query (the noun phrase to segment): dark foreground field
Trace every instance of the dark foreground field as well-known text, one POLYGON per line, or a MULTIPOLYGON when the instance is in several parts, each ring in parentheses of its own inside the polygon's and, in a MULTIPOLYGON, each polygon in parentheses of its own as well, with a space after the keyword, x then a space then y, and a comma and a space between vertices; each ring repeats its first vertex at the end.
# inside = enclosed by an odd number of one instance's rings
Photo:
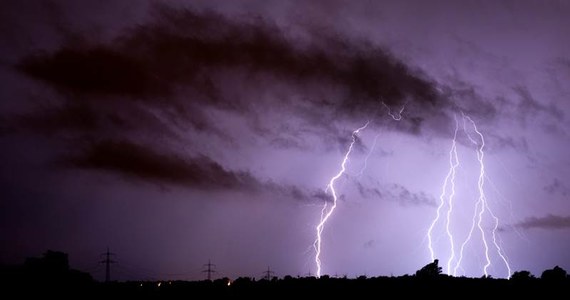
POLYGON ((436 278, 419 278, 415 276, 362 278, 356 279, 324 278, 290 278, 254 281, 246 278, 237 279, 228 286, 228 279, 192 282, 185 281, 145 282, 115 282, 109 283, 50 280, 25 282, 4 281, 2 291, 11 293, 15 291, 18 296, 35 295, 46 296, 50 295, 83 298, 140 298, 153 297, 176 298, 231 298, 256 296, 273 298, 319 296, 335 297, 340 296, 380 298, 385 297, 401 297, 422 295, 431 298, 460 298, 477 296, 492 297, 499 295, 526 296, 568 299, 570 284, 568 280, 553 282, 536 279, 523 281, 517 280, 494 279, 458 278, 443 276, 436 278))
POLYGON ((543 272, 539 279, 525 271, 515 272, 510 279, 476 278, 454 277, 442 275, 437 260, 418 270, 416 274, 397 277, 360 277, 355 279, 333 278, 328 276, 296 278, 289 276, 267 280, 257 280, 243 277, 232 280, 227 278, 217 279, 212 281, 140 281, 103 283, 93 280, 89 274, 68 268, 67 255, 59 252, 48 252, 43 258, 29 259, 25 264, 16 266, 0 266, 0 288, 2 299, 21 298, 27 296, 89 298, 109 299, 134 298, 175 298, 179 299, 206 298, 220 298, 263 297, 270 298, 297 297, 317 297, 321 299, 325 296, 336 299, 340 296, 376 298, 396 298, 409 296, 430 298, 462 298, 507 296, 548 298, 568 299, 570 295, 570 279, 564 270, 557 267, 543 272))

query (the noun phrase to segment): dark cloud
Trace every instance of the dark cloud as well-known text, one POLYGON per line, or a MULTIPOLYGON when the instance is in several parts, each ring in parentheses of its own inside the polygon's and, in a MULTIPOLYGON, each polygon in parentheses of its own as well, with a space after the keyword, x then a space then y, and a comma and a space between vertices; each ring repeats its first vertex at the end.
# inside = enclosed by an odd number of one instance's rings
POLYGON ((57 87, 65 88, 73 92, 84 93, 127 95, 135 96, 156 95, 166 92, 166 88, 158 80, 154 80, 145 68, 144 63, 118 50, 103 46, 87 46, 83 48, 77 48, 65 47, 50 55, 36 55, 24 59, 20 65, 21 70, 30 76, 44 80, 57 87))
POLYGON ((551 195, 556 195, 558 194, 564 197, 566 197, 570 195, 570 188, 569 188, 557 178, 555 178, 552 183, 544 187, 544 190, 551 195))
POLYGON ((366 186, 358 181, 354 181, 354 182, 356 186, 357 190, 361 197, 366 198, 381 198, 383 197, 383 193, 379 189, 375 187, 371 188, 366 186))
MULTIPOLYGON (((433 114, 446 103, 424 74, 407 66, 384 49, 365 41, 350 39, 337 35, 323 34, 306 39, 297 38, 262 18, 234 19, 217 13, 184 9, 177 9, 156 5, 154 9, 155 17, 152 21, 129 30, 110 43, 95 43, 86 38, 82 42, 77 40, 51 53, 37 53, 23 58, 17 66, 24 73, 56 87, 60 92, 73 94, 72 101, 100 101, 88 96, 114 96, 113 101, 121 100, 150 102, 161 108, 180 104, 177 96, 182 88, 189 96, 182 101, 187 105, 194 103, 227 109, 247 109, 254 97, 232 94, 232 81, 228 77, 238 77, 242 80, 254 79, 256 75, 263 75, 264 80, 287 83, 301 89, 338 89, 343 96, 333 100, 324 100, 336 112, 346 116, 368 115, 380 105, 380 98, 389 106, 398 106, 408 101, 416 108, 406 112, 409 130, 418 131, 426 116, 433 114)), ((323 106, 323 99, 306 99, 323 106)))
POLYGON ((398 184, 392 184, 392 197, 399 203, 404 206, 407 205, 419 205, 436 206, 435 200, 431 197, 423 192, 413 192, 409 190, 403 186, 398 184))
POLYGON ((323 202, 333 202, 333 198, 331 194, 326 192, 322 190, 320 190, 311 195, 315 198, 318 199, 323 202))
POLYGON ((304 201, 328 201, 328 196, 322 191, 310 192, 302 188, 294 186, 276 184, 270 181, 263 182, 248 172, 228 170, 218 163, 205 156, 197 156, 189 159, 170 153, 160 152, 150 147, 141 145, 124 140, 105 140, 86 146, 80 154, 70 155, 63 162, 63 166, 84 169, 99 170, 122 175, 129 179, 135 178, 145 181, 161 184, 171 184, 205 190, 226 190, 243 191, 253 193, 269 193, 283 197, 304 201))
POLYGON ((255 188, 259 187, 259 182, 246 172, 234 172, 226 170, 219 164, 204 156, 187 159, 171 154, 160 153, 154 149, 123 140, 119 141, 108 140, 95 143, 85 148, 84 152, 76 157, 71 156, 68 160, 69 165, 86 169, 95 169, 115 172, 129 176, 151 181, 177 184, 205 189, 224 188, 232 189, 255 188))
POLYGON ((559 121, 563 121, 564 117, 564 113, 552 103, 546 105, 541 103, 534 98, 528 88, 521 86, 517 86, 513 88, 515 92, 519 97, 519 101, 516 107, 518 112, 521 117, 525 119, 529 117, 538 113, 546 114, 548 116, 554 118, 559 121))
MULTIPOLYGON (((50 134, 62 130, 70 129, 85 132, 93 132, 101 129, 101 118, 104 118, 104 115, 96 112, 88 103, 77 103, 69 102, 60 106, 54 105, 46 107, 45 105, 41 107, 34 113, 23 115, 19 117, 19 123, 25 125, 25 128, 29 128, 43 133, 50 134)), ((123 123, 119 118, 116 125, 123 123)))
POLYGON ((476 87, 472 84, 460 79, 461 78, 450 77, 447 82, 448 86, 441 87, 442 92, 449 98, 452 99, 454 105, 459 110, 466 114, 483 118, 490 120, 494 118, 507 100, 497 98, 490 101, 481 95, 476 87))
MULTIPOLYGON (((156 113, 137 103, 96 103, 88 101, 70 101, 67 97, 61 101, 49 101, 44 104, 45 99, 34 99, 35 105, 31 112, 9 117, 12 124, 16 124, 20 130, 29 130, 43 134, 61 136, 65 138, 74 137, 83 140, 92 140, 96 141, 102 138, 121 138, 131 135, 135 132, 139 132, 148 137, 157 136, 178 139, 176 129, 182 126, 178 116, 174 116, 165 111, 156 113)), ((198 118, 189 119, 189 127, 197 129, 203 121, 198 118)), ((216 127, 208 128, 210 133, 221 135, 216 127)))
POLYGON ((353 181, 361 197, 366 198, 374 198, 387 200, 396 202, 403 206, 413 205, 414 206, 423 205, 432 206, 436 206, 435 200, 430 196, 423 192, 413 192, 401 185, 397 184, 386 185, 381 187, 368 187, 358 181, 353 181))
MULTIPOLYGON (((317 135, 329 151, 337 146, 344 152, 352 140, 350 130, 337 128, 334 120, 371 120, 370 128, 384 121, 372 119, 382 113, 388 122, 394 121, 386 115, 387 110, 399 111, 406 104, 404 116, 397 129, 418 134, 424 127, 447 133, 447 95, 437 91, 435 84, 423 73, 410 67, 383 48, 367 41, 329 33, 320 35, 308 29, 305 35, 296 35, 260 17, 236 18, 213 12, 172 8, 155 4, 151 21, 128 29, 111 41, 101 42, 75 34, 73 40, 50 52, 33 53, 22 58, 15 66, 19 71, 52 87, 56 94, 37 95, 35 111, 17 118, 21 126, 43 133, 62 134, 68 147, 82 150, 79 154, 63 159, 71 166, 85 169, 102 170, 157 183, 164 183, 209 190, 220 189, 273 192, 283 196, 310 201, 330 201, 330 196, 322 191, 311 191, 259 180, 247 172, 233 171, 205 156, 184 157, 157 151, 156 140, 188 144, 202 132, 218 136, 217 143, 234 143, 234 138, 240 134, 223 129, 226 124, 213 116, 216 112, 237 113, 251 131, 274 147, 306 149, 313 147, 306 139, 317 135), (273 108, 279 116, 294 116, 290 124, 274 124, 270 112, 273 108)), ((404 190, 390 191, 390 198, 405 204, 429 204, 427 197, 404 190)), ((357 137, 354 151, 367 152, 366 146, 357 137)), ((360 192, 371 194, 375 191, 360 192)))
POLYGON ((570 228, 570 216, 561 216, 549 214, 543 217, 531 217, 527 218, 521 222, 514 225, 517 227, 525 229, 531 229, 535 228, 544 229, 554 230, 561 229, 566 229, 570 228))
POLYGON ((271 145, 277 148, 286 149, 292 149, 290 148, 296 149, 307 150, 308 148, 304 141, 300 140, 300 138, 296 137, 287 137, 283 136, 285 137, 277 137, 273 138, 270 142, 271 145))

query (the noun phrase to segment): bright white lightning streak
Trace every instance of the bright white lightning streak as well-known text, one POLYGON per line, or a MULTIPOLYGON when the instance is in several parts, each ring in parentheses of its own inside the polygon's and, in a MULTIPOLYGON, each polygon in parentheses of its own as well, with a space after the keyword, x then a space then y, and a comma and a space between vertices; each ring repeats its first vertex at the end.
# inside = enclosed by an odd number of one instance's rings
POLYGON ((486 196, 484 192, 484 183, 485 167, 483 161, 484 157, 484 153, 483 149, 485 145, 484 138, 482 134, 478 131, 476 126, 472 119, 467 116, 464 117, 471 122, 473 126, 474 131, 479 135, 481 142, 477 151, 477 156, 480 166, 480 173, 478 181, 479 199, 477 203, 480 204, 480 209, 478 215, 477 227, 481 233, 481 237, 485 248, 485 253, 486 263, 484 267, 484 275, 488 276, 487 270, 491 263, 489 255, 489 247, 485 237, 485 232, 482 227, 483 215, 487 207, 486 200, 486 196))
POLYGON ((451 268, 451 263, 455 257, 454 239, 450 229, 452 210, 453 212, 453 199, 455 195, 455 185, 456 169, 459 165, 459 161, 457 153, 457 147, 456 143, 458 128, 458 122, 455 118, 456 126, 452 145, 452 149, 450 151, 450 168, 452 172, 450 181, 451 185, 451 191, 448 200, 448 209, 446 219, 446 231, 449 238, 450 244, 451 253, 447 265, 447 273, 450 274, 451 268))
MULTIPOLYGON (((457 271, 460 267, 463 257, 464 248, 471 239, 475 227, 477 215, 477 213, 480 203, 480 198, 479 200, 475 206, 474 214, 472 218, 472 223, 468 234, 466 238, 462 244, 460 248, 459 255, 458 259, 454 268, 453 275, 455 276, 457 275, 457 271)), ((465 115, 463 115, 463 129, 465 133, 466 133, 468 138, 473 144, 477 145, 477 143, 467 132, 465 121, 465 115)))
POLYGON ((459 258, 454 269, 454 276, 461 263, 463 255, 463 251, 466 245, 471 239, 474 228, 476 223, 480 232, 484 246, 485 252, 486 263, 483 269, 485 276, 488 276, 488 269, 491 264, 491 261, 489 255, 489 247, 485 236, 485 232, 482 227, 483 215, 487 210, 494 221, 494 226, 491 232, 492 236, 492 240, 498 254, 506 265, 508 272, 508 277, 511 277, 511 269, 507 259, 501 248, 497 242, 496 233, 498 226, 499 220, 493 213, 488 205, 484 189, 485 176, 484 153, 483 149, 485 145, 484 137, 477 127, 474 121, 469 116, 463 115, 464 121, 467 120, 472 124, 473 129, 480 139, 480 144, 470 136, 465 128, 465 121, 464 124, 464 129, 471 142, 478 145, 477 156, 480 167, 480 172, 478 182, 479 198, 475 207, 475 213, 472 220, 472 225, 468 235, 461 247, 459 258))
POLYGON ((454 248, 454 243, 450 228, 450 220, 453 208, 453 198, 455 194, 455 181, 456 169, 459 164, 457 153, 457 146, 456 142, 459 125, 456 118, 456 126, 451 148, 449 152, 449 158, 450 168, 445 178, 440 197, 440 203, 436 212, 436 216, 429 227, 428 234, 428 246, 432 261, 435 261, 435 254, 433 248, 432 232, 441 215, 441 211, 445 203, 448 183, 451 183, 451 191, 449 196, 446 227, 446 231, 450 241, 451 247, 451 255, 447 265, 448 269, 448 273, 450 273, 451 263, 455 255, 454 248))
POLYGON ((459 255, 458 259, 454 268, 453 275, 453 276, 457 276, 457 271, 460 267, 461 261, 462 263, 464 249, 466 245, 470 240, 472 236, 476 221, 477 213, 478 208, 480 204, 481 203, 477 202, 475 208, 474 215, 472 219, 472 224, 469 232, 466 238, 462 244, 460 248, 459 255))
POLYGON ((330 190, 333 198, 333 203, 327 211, 328 203, 325 203, 321 212, 321 216, 319 224, 316 226, 317 236, 315 241, 314 246, 316 252, 315 257, 315 261, 317 268, 316 274, 317 278, 321 276, 321 263, 320 256, 322 249, 322 234, 325 225, 327 221, 331 216, 335 209, 337 205, 337 194, 334 185, 336 181, 345 173, 346 169, 346 165, 348 161, 348 158, 353 149, 353 147, 356 142, 356 137, 359 132, 367 127, 369 123, 369 121, 361 127, 357 129, 352 132, 352 141, 345 155, 341 164, 341 169, 335 176, 331 178, 327 186, 327 190, 331 189, 330 190))
POLYGON ((493 243, 497 251, 497 252, 505 264, 507 268, 508 273, 508 277, 506 278, 510 278, 512 273, 511 274, 512 271, 508 262, 506 255, 497 242, 496 232, 499 224, 499 220, 490 209, 487 203, 486 205, 487 211, 489 212, 494 221, 494 226, 492 232, 492 237, 493 243))

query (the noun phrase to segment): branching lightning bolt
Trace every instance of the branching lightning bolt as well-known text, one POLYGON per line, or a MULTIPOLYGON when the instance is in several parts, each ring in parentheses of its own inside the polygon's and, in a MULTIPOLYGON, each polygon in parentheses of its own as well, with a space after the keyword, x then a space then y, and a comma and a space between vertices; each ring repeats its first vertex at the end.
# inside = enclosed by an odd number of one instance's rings
MULTIPOLYGON (((468 234, 461 246, 458 259, 454 268, 453 275, 456 276, 457 272, 457 271, 460 267, 461 263, 463 259, 463 254, 465 247, 472 237, 476 222, 477 216, 477 212, 479 208, 480 203, 480 197, 479 200, 476 204, 473 217, 472 218, 472 223, 468 234)), ((463 115, 463 129, 466 134, 467 132, 465 120, 465 115, 463 115)), ((467 135, 468 139, 474 144, 477 145, 477 143, 468 133, 467 135)))
POLYGON ((396 121, 400 121, 402 118, 402 113, 404 112, 406 105, 406 103, 402 106, 398 113, 398 115, 394 115, 391 110, 389 106, 388 106, 382 101, 383 106, 389 111, 387 112, 390 117, 396 121))
POLYGON ((493 243, 496 249, 499 256, 500 256, 504 263, 506 267, 508 272, 508 277, 506 278, 511 278, 512 271, 508 262, 508 257, 507 259, 506 255, 500 246, 497 241, 497 237, 496 232, 498 228, 499 223, 499 219, 494 214, 488 206, 488 204, 486 204, 487 211, 489 212, 494 221, 494 226, 492 230, 492 237, 493 243))
POLYGON ((455 119, 456 125, 452 146, 450 153, 450 161, 451 179, 450 177, 451 191, 448 200, 448 209, 446 219, 446 231, 450 241, 451 254, 447 264, 448 275, 451 270, 451 264, 455 256, 454 239, 450 229, 452 210, 453 212, 453 199, 455 195, 455 185, 456 169, 459 165, 459 162, 457 152, 457 143, 456 143, 458 128, 458 124, 457 119, 455 119))
MULTIPOLYGON (((356 174, 356 178, 362 176, 366 168, 367 168, 368 160, 375 148, 377 143, 377 140, 379 136, 379 134, 377 134, 374 138, 373 144, 370 150, 365 158, 363 166, 360 171, 356 174)), ((400 121, 402 119, 402 115, 406 107, 406 103, 404 103, 400 109, 397 116, 392 113, 390 108, 383 102, 381 103, 387 108, 388 112, 387 112, 390 117, 394 120, 396 121, 400 121)))
POLYGON ((485 276, 488 276, 488 267, 492 264, 489 256, 489 249, 487 241, 485 236, 485 232, 482 227, 483 215, 487 207, 486 200, 486 196, 484 190, 484 181, 485 167, 483 161, 484 157, 484 153, 483 149, 485 145, 484 139, 482 134, 478 131, 476 126, 472 119, 467 116, 463 116, 473 124, 474 130, 479 136, 481 142, 479 146, 478 142, 477 156, 480 166, 480 174, 478 179, 478 183, 479 197, 477 204, 480 206, 478 215, 477 226, 479 229, 484 246, 486 263, 483 269, 485 276))
MULTIPOLYGON (((482 227, 483 215, 486 210, 495 222, 492 231, 491 229, 492 240, 498 254, 503 261, 508 271, 508 277, 511 277, 511 269, 506 256, 497 241, 496 232, 498 227, 499 221, 490 208, 488 204, 484 188, 485 176, 484 153, 485 142, 484 137, 477 127, 475 122, 468 116, 464 115, 464 119, 468 120, 471 124, 475 133, 479 136, 480 142, 477 152, 477 156, 480 166, 480 172, 478 181, 479 199, 476 206, 480 205, 479 209, 477 225, 480 231, 485 250, 486 263, 483 270, 485 276, 488 276, 488 269, 491 264, 489 253, 489 247, 485 236, 485 232, 482 227)), ((471 141, 475 141, 468 135, 471 141)), ((465 243, 469 241, 466 239, 465 243)))
POLYGON ((486 177, 484 159, 484 152, 485 142, 483 134, 479 131, 475 122, 468 116, 463 114, 463 130, 470 141, 477 146, 476 152, 479 165, 479 175, 477 183, 479 196, 475 205, 471 226, 466 238, 461 245, 457 259, 452 270, 452 266, 456 255, 454 238, 452 233, 451 222, 451 217, 453 213, 453 199, 455 195, 455 181, 456 169, 459 165, 459 160, 457 152, 457 134, 459 128, 457 118, 455 119, 456 125, 451 148, 449 152, 449 170, 444 181, 440 198, 440 202, 436 212, 436 216, 430 225, 427 235, 430 254, 432 261, 435 259, 435 253, 433 247, 433 231, 435 226, 440 220, 442 214, 441 211, 447 202, 446 224, 445 226, 450 245, 450 254, 447 264, 447 273, 455 276, 462 263, 464 250, 466 246, 472 238, 476 226, 480 233, 484 248, 485 262, 483 269, 484 275, 488 277, 488 270, 491 265, 490 250, 487 236, 483 226, 484 216, 486 212, 490 215, 493 220, 493 227, 491 231, 491 239, 495 249, 507 268, 509 278, 511 274, 511 270, 508 260, 497 239, 497 230, 499 222, 498 218, 492 211, 489 206, 485 192, 484 185, 486 177), (472 137, 467 129, 466 120, 470 123, 473 131, 477 134, 477 138, 472 137), (448 195, 448 186, 450 186, 448 195))
MULTIPOLYGON (((483 269, 484 275, 488 277, 488 270, 491 265, 490 246, 486 232, 483 227, 485 212, 493 219, 493 226, 490 232, 491 241, 495 249, 507 268, 509 278, 511 274, 511 269, 506 255, 500 245, 497 235, 499 219, 492 211, 487 200, 484 187, 486 176, 485 172, 484 155, 485 140, 483 135, 478 129, 475 122, 468 116, 462 113, 463 121, 463 130, 468 138, 476 147, 477 158, 479 165, 479 174, 477 182, 479 196, 475 204, 471 227, 466 238, 461 245, 459 252, 456 259, 455 242, 452 227, 452 218, 454 207, 454 199, 456 195, 456 179, 457 169, 460 164, 457 149, 457 141, 459 129, 459 123, 456 116, 455 121, 456 125, 449 154, 449 170, 444 181, 440 197, 440 203, 436 212, 436 216, 430 225, 427 235, 429 249, 432 261, 436 258, 433 246, 433 233, 435 226, 442 218, 444 206, 448 207, 445 216, 445 228, 450 247, 450 254, 446 265, 448 274, 456 275, 459 269, 463 270, 462 265, 464 249, 471 239, 476 225, 480 233, 484 248, 485 262, 483 269), (467 129, 466 120, 471 124, 472 132, 476 133, 476 138, 469 134, 467 129)), ((335 182, 346 173, 346 167, 359 133, 367 127, 369 122, 352 132, 352 140, 342 160, 339 172, 331 178, 325 191, 330 191, 333 200, 324 204, 321 211, 320 220, 316 228, 316 239, 313 245, 315 250, 316 276, 320 278, 322 271, 321 255, 322 251, 322 235, 325 225, 334 212, 337 206, 338 197, 335 182)), ((388 114, 394 121, 400 121, 406 106, 405 103, 396 115, 391 109, 382 101, 383 106, 388 110, 388 114)), ((367 166, 367 161, 376 144, 378 135, 376 135, 371 149, 364 161, 364 165, 358 175, 362 175, 367 166)))
POLYGON ((320 221, 316 227, 316 231, 317 235, 316 239, 314 243, 314 247, 316 252, 315 257, 315 262, 317 267, 316 274, 317 278, 321 276, 321 261, 320 256, 322 249, 322 234, 324 227, 326 223, 333 213, 337 205, 337 199, 338 201, 337 193, 335 189, 335 182, 345 173, 346 169, 346 164, 356 142, 356 138, 359 132, 364 129, 368 126, 369 122, 366 122, 363 126, 357 129, 352 132, 352 140, 346 153, 342 161, 340 171, 334 176, 330 180, 327 186, 327 190, 330 190, 331 194, 333 198, 332 204, 329 209, 328 203, 325 203, 321 211, 321 216, 320 221))
MULTIPOLYGON (((366 128, 369 123, 369 121, 361 127, 352 132, 352 140, 341 164, 341 170, 330 180, 326 190, 330 190, 333 197, 333 204, 329 207, 328 203, 324 203, 321 213, 320 221, 316 227, 317 234, 316 239, 313 245, 315 250, 315 262, 317 267, 316 274, 317 278, 321 276, 322 265, 321 262, 320 255, 322 251, 322 232, 327 221, 331 216, 335 209, 337 204, 337 196, 334 184, 346 171, 346 164, 354 146, 358 133, 366 128)), ((406 107, 406 102, 399 110, 398 115, 394 115, 389 107, 382 101, 382 104, 388 109, 388 114, 393 120, 398 121, 402 120, 402 115, 406 107)), ((367 167, 368 160, 376 145, 378 136, 376 135, 372 146, 364 161, 364 164, 357 176, 361 176, 367 167)))
POLYGON ((428 246, 432 261, 435 261, 435 254, 433 248, 433 240, 432 236, 433 230, 441 215, 441 211, 446 202, 445 200, 448 188, 448 182, 451 186, 451 190, 448 199, 448 206, 446 226, 446 230, 451 246, 451 255, 447 263, 448 273, 450 273, 451 263, 455 255, 453 237, 450 228, 450 221, 453 208, 453 198, 455 194, 455 181, 456 169, 459 164, 457 153, 457 134, 459 127, 457 119, 455 119, 456 125, 454 136, 449 154, 449 159, 450 167, 444 181, 440 198, 440 203, 436 212, 436 216, 429 227, 428 234, 428 246))

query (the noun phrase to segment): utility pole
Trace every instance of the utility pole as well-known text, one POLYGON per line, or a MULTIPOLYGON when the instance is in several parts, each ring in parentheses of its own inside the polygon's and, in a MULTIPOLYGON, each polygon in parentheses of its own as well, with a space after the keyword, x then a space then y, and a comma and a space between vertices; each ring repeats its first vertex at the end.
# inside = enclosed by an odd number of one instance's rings
POLYGON ((263 272, 265 274, 264 279, 265 279, 269 281, 270 281, 272 276, 274 273, 274 272, 270 270, 269 265, 267 269, 267 270, 263 272))
POLYGON ((106 267, 105 282, 110 282, 110 266, 111 264, 117 262, 113 260, 112 261, 111 256, 114 256, 115 254, 110 252, 108 246, 107 249, 106 253, 100 254, 105 258, 99 263, 104 263, 106 267))
POLYGON ((210 281, 211 281, 211 275, 217 272, 213 269, 217 266, 214 263, 213 265, 209 259, 208 262, 209 263, 202 265, 205 267, 207 267, 208 268, 204 270, 201 272, 207 273, 207 280, 210 281))

